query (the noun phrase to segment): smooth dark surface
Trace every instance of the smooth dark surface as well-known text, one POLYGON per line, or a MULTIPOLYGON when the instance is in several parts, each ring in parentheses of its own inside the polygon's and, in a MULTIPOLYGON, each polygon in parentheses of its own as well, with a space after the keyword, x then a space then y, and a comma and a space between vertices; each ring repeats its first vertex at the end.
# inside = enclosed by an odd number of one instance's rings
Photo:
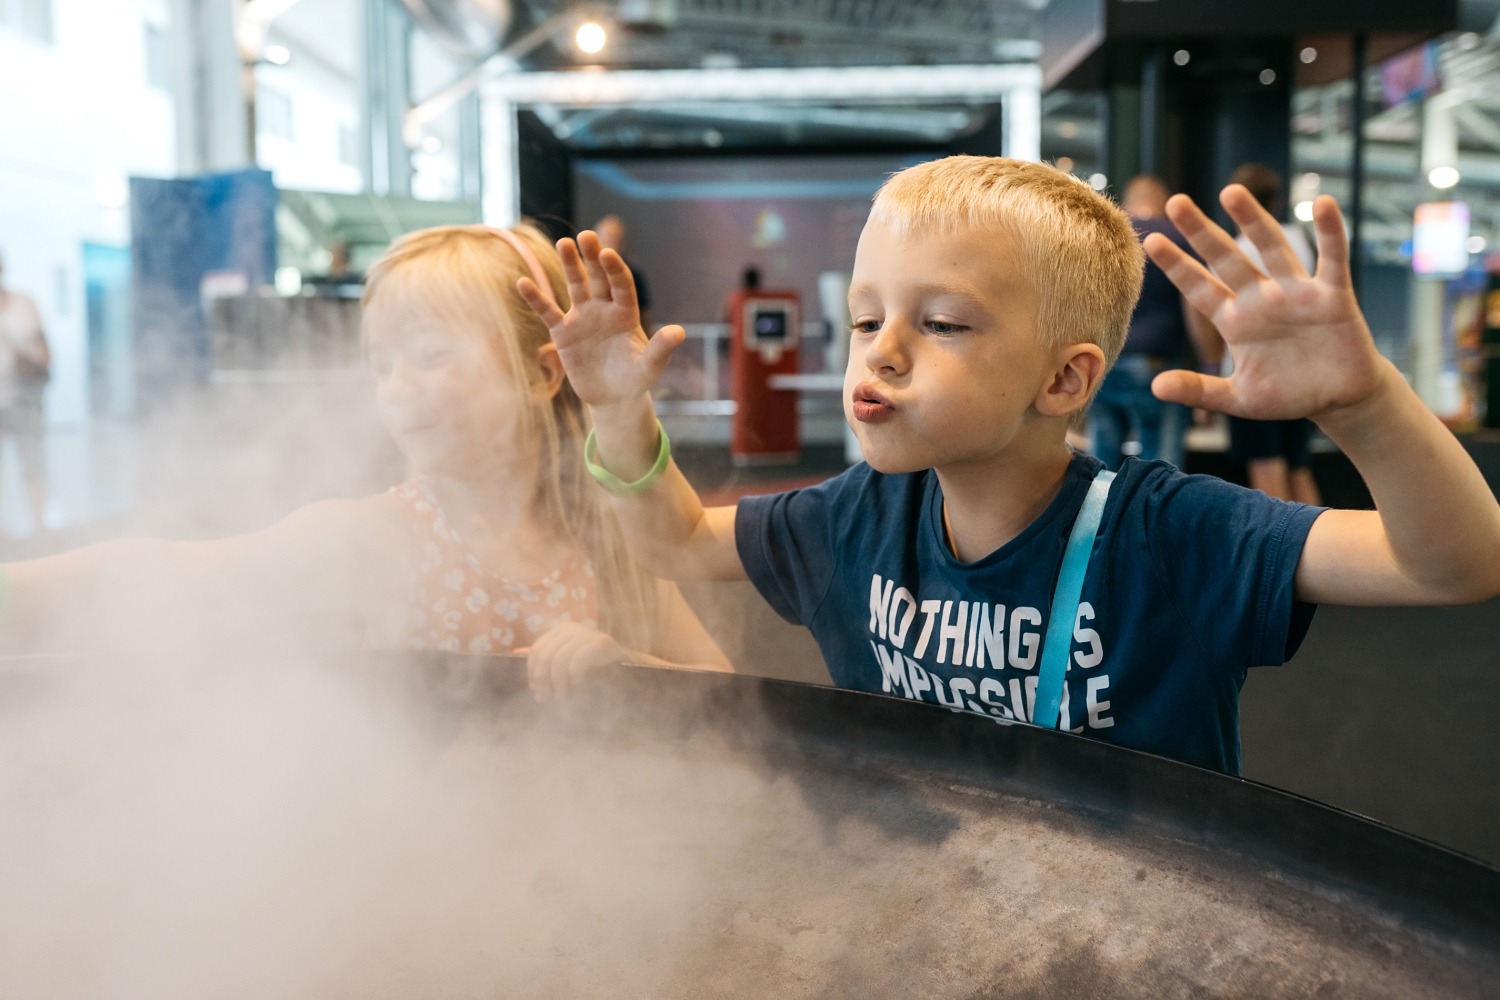
MULTIPOLYGON (((1139 894, 1126 891, 1142 934, 1160 934, 1150 961, 1106 953, 1086 930, 1072 944, 1098 965, 1084 981, 1070 963, 1051 967, 1046 974, 1086 995, 1102 989, 1115 996, 1195 995, 1188 981, 1224 996, 1500 996, 1500 871, 1360 818, 1274 789, 1062 733, 1012 726, 890 698, 751 678, 631 669, 601 675, 568 706, 544 706, 527 720, 548 729, 561 721, 570 739, 639 748, 641 738, 658 741, 652 749, 691 754, 705 733, 725 739, 734 756, 774 782, 792 781, 823 832, 823 844, 804 844, 815 870, 820 851, 836 854, 846 823, 874 823, 890 853, 952 849, 951 864, 1038 864, 1037 857, 1015 858, 999 846, 1017 827, 1059 840, 1055 856, 1032 840, 1041 864, 1052 864, 1048 904, 1062 911, 1091 905, 1092 866, 1135 865, 1139 894), (1283 931, 1307 949, 1302 956, 1245 953, 1233 943, 1237 933, 1278 938, 1283 931), (1190 912, 1211 898, 1201 926, 1184 926, 1171 911, 1190 912), (1217 922, 1230 915, 1262 925, 1258 932, 1217 922), (994 854, 977 838, 976 827, 993 830, 994 854), (1154 880, 1166 869, 1184 880, 1168 887, 1154 880), (1223 968, 1196 965, 1222 952, 1223 968)), ((441 711, 482 712, 486 700, 514 698, 519 671, 477 673, 481 661, 461 658, 420 663, 444 695, 441 711)), ((1004 975, 968 996, 1075 995, 1043 984, 1025 990, 1004 975)), ((978 905, 994 941, 1011 940, 1009 904, 978 905)), ((941 900, 935 910, 974 932, 975 899, 941 900)), ((764 879, 779 880, 774 861, 751 848, 744 858, 721 858, 725 870, 750 862, 764 879)), ((792 857, 781 892, 794 901, 808 875, 792 857)), ((1101 899, 1120 904, 1114 890, 1101 889, 1101 899)))

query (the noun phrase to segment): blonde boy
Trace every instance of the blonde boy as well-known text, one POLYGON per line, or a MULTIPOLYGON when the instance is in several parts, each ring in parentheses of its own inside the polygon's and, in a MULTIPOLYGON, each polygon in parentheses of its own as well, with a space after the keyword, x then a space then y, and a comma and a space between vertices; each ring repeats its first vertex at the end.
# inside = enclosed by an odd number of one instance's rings
POLYGON ((1435 604, 1479 601, 1500 593, 1500 507, 1466 453, 1376 350, 1349 285, 1347 244, 1336 205, 1326 196, 1314 205, 1321 260, 1315 277, 1303 271, 1274 220, 1239 186, 1225 189, 1221 203, 1264 257, 1263 273, 1186 197, 1172 198, 1167 212, 1209 267, 1157 236, 1145 249, 1223 336, 1236 364, 1230 380, 1183 371, 1163 373, 1152 386, 1160 398, 1261 420, 1311 416, 1363 473, 1379 511, 1337 511, 1292 504, 1160 463, 1128 462, 1111 483, 1095 458, 1071 453, 1064 442, 1118 352, 1141 279, 1142 257, 1124 214, 1080 183, 1044 165, 997 158, 951 157, 898 172, 880 191, 858 245, 849 298, 853 324, 844 406, 867 461, 815 488, 743 500, 738 507, 706 509, 669 458, 648 394, 684 332, 669 326, 648 339, 639 326, 627 270, 588 233, 560 244, 574 305, 566 315, 521 286, 550 328, 573 386, 594 411, 596 476, 610 488, 635 556, 666 579, 751 579, 780 614, 813 630, 836 683, 1027 723, 1049 715, 1037 692, 1050 646, 1061 691, 1056 724, 1074 732, 1233 773, 1239 770, 1238 693, 1250 666, 1281 663, 1298 648, 1316 603, 1435 604), (1106 497, 1094 539, 1081 532, 1081 565, 1063 558, 1089 494, 1106 497), (1058 642, 1048 640, 1055 605, 1058 642))

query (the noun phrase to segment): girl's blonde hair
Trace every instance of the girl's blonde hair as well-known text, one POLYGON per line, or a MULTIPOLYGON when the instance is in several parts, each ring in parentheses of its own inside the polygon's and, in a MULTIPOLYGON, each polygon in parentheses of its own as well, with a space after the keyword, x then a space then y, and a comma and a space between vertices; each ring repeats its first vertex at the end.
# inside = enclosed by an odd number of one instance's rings
MULTIPOLYGON (((533 277, 529 264, 499 231, 480 224, 431 227, 402 236, 367 271, 362 303, 367 314, 388 286, 415 299, 437 318, 486 337, 499 362, 518 378, 537 378, 536 354, 551 340, 546 326, 516 291, 518 277, 533 277)), ((588 412, 566 378, 547 406, 522 408, 520 431, 538 444, 538 505, 589 558, 599 584, 600 627, 630 649, 649 651, 656 645, 657 583, 629 557, 620 528, 583 464, 583 443, 589 429, 588 412)), ((531 250, 546 274, 553 298, 566 310, 569 302, 561 263, 548 237, 535 225, 525 221, 508 230, 531 250)))

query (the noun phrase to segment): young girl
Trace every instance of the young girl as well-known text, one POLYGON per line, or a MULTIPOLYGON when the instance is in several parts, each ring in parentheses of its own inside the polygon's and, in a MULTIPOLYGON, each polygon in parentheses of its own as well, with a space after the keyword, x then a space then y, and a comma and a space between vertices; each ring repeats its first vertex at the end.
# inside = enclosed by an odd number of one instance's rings
POLYGON ((566 306, 566 288, 556 251, 536 228, 523 224, 507 231, 480 226, 439 227, 406 235, 369 269, 363 302, 363 331, 382 421, 411 467, 408 481, 375 497, 314 502, 261 532, 210 541, 117 540, 9 567, 0 632, 9 651, 98 649, 179 639, 184 633, 222 643, 277 641, 527 655, 533 686, 542 699, 572 683, 588 666, 621 660, 730 668, 674 585, 651 579, 630 560, 616 524, 583 464, 586 412, 566 379, 546 327, 515 290, 522 275, 566 306))

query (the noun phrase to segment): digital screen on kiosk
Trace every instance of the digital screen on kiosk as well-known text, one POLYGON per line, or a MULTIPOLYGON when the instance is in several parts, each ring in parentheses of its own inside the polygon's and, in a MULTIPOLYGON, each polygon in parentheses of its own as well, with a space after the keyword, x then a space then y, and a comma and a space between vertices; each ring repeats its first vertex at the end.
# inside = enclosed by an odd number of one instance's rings
POLYGON ((784 309, 769 310, 759 309, 754 312, 753 321, 753 337, 758 341, 770 341, 785 342, 788 334, 788 315, 784 309))

